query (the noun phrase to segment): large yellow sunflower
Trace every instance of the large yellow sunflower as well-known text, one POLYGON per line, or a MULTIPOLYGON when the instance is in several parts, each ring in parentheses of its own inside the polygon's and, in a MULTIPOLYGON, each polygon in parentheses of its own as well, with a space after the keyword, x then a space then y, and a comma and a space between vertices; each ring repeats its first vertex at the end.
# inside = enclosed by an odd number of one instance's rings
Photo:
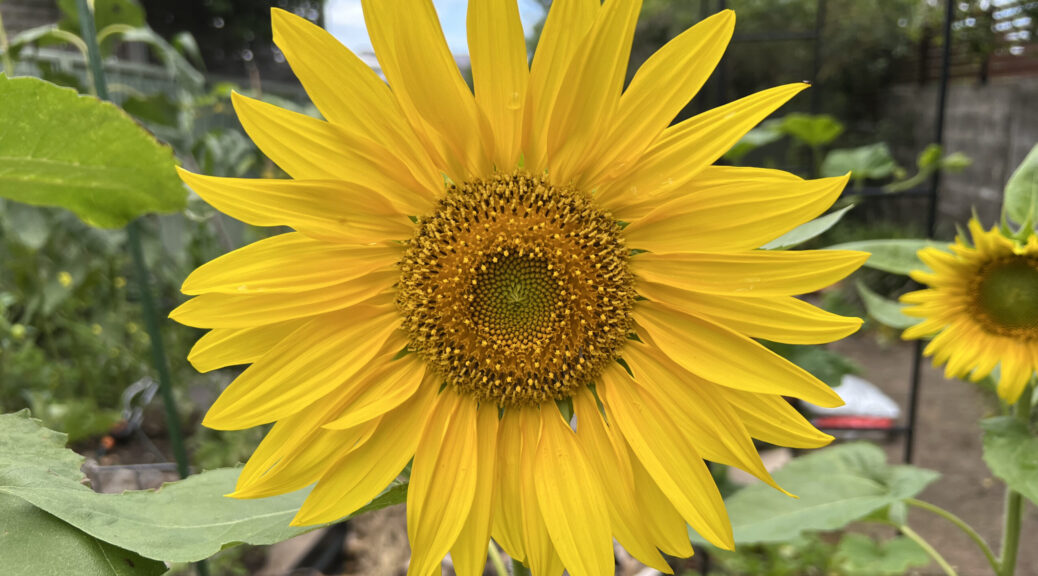
POLYGON ((1015 403, 1038 368, 1038 234, 1032 232, 1024 243, 1007 237, 995 227, 985 231, 979 221, 972 219, 968 225, 972 242, 960 235, 947 252, 934 248, 922 249, 918 255, 931 271, 913 271, 911 277, 929 288, 902 295, 901 300, 912 305, 904 309, 905 314, 925 320, 903 332, 906 339, 913 339, 934 336, 923 352, 933 358, 937 366, 946 364, 945 375, 950 378, 967 378, 978 381, 988 376, 996 366, 1001 367, 997 390, 1000 397, 1009 403, 1015 403))
POLYGON ((830 388, 753 340, 809 344, 833 341, 856 331, 861 321, 829 314, 793 297, 832 284, 863 264, 866 254, 840 251, 775 252, 756 248, 823 212, 841 194, 846 177, 806 181, 775 170, 711 166, 748 130, 806 86, 800 83, 771 89, 668 126, 711 73, 733 32, 734 14, 723 11, 676 37, 645 63, 623 91, 639 0, 555 0, 530 66, 515 2, 471 1, 467 17, 474 96, 451 57, 430 0, 364 1, 366 24, 388 84, 323 30, 284 11, 273 11, 274 38, 325 119, 318 120, 240 96, 233 98, 241 122, 256 144, 293 180, 225 179, 182 173, 184 180, 214 207, 249 224, 294 228, 200 266, 183 284, 184 293, 197 296, 172 313, 183 324, 210 329, 189 357, 199 371, 250 363, 205 416, 209 428, 238 429, 276 422, 242 472, 234 496, 251 499, 316 485, 293 522, 308 525, 338 519, 364 506, 412 462, 407 509, 413 575, 433 574, 449 551, 461 576, 481 574, 490 536, 537 575, 611 575, 614 538, 645 564, 669 572, 661 554, 691 556, 686 523, 717 547, 733 547, 724 505, 703 459, 739 467, 774 485, 751 440, 804 448, 829 443, 782 398, 791 395, 827 407, 842 403, 830 388))

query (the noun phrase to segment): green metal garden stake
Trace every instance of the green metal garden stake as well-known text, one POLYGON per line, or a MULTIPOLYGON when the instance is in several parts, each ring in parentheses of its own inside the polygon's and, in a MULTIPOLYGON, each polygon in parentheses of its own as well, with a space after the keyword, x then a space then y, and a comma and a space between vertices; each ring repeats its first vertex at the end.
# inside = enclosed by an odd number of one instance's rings
MULTIPOLYGON (((142 249, 139 220, 133 220, 127 227, 128 238, 146 330, 150 340, 153 364, 158 376, 160 391, 165 409, 168 429, 179 476, 185 479, 189 474, 188 460, 180 427, 180 420, 173 395, 167 357, 158 322, 157 310, 152 296, 148 272, 142 249)), ((76 0, 80 20, 82 37, 87 47, 88 59, 95 92, 100 100, 110 100, 98 45, 94 17, 87 0, 76 0)), ((204 560, 195 564, 198 576, 209 576, 207 565, 204 560)))

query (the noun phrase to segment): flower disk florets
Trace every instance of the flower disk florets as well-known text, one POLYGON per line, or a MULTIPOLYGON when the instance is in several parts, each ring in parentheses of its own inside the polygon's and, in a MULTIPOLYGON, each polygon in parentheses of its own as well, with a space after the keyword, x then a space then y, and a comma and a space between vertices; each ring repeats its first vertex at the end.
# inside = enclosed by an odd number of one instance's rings
POLYGON ((973 311, 979 322, 989 333, 1026 340, 1038 340, 1038 256, 1011 255, 986 263, 972 281, 968 290, 972 297, 973 311))
POLYGON ((479 399, 503 405, 526 405, 567 398, 579 387, 592 381, 608 361, 615 359, 629 332, 635 293, 627 262, 628 253, 617 221, 594 207, 586 194, 574 189, 550 185, 545 179, 517 173, 451 185, 433 215, 419 219, 417 232, 408 244, 403 261, 398 301, 413 347, 454 387, 479 399))

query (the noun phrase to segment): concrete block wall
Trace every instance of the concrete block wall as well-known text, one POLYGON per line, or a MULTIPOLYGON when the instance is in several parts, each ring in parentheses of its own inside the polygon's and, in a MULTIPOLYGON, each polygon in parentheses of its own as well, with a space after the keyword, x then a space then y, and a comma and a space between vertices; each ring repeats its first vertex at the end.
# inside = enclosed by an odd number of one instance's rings
MULTIPOLYGON (((971 81, 956 81, 949 86, 945 123, 945 149, 949 152, 962 152, 973 158, 973 164, 961 173, 947 174, 942 178, 938 207, 938 237, 949 238, 954 235, 955 223, 965 224, 974 208, 986 226, 997 222, 1000 212, 1002 191, 1013 170, 1038 141, 1038 77, 997 78, 984 85, 971 81)), ((914 165, 914 155, 933 139, 937 96, 936 85, 898 85, 889 89, 884 100, 883 116, 887 118, 881 137, 891 142, 900 161, 909 166, 914 165)))

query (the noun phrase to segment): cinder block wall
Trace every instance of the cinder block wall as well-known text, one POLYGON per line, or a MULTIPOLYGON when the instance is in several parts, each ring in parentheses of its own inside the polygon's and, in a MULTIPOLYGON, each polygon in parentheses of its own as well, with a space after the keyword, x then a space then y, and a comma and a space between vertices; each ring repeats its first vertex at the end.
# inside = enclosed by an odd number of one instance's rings
MULTIPOLYGON (((942 182, 938 207, 938 232, 940 237, 951 238, 956 223, 965 223, 974 207, 986 226, 994 224, 999 216, 1002 191, 1013 170, 1038 141, 1038 77, 995 78, 985 85, 972 81, 955 81, 949 87, 945 124, 945 149, 950 152, 961 151, 973 159, 973 164, 962 173, 945 175, 942 182)), ((884 130, 886 137, 895 144, 895 152, 905 165, 914 166, 914 154, 933 141, 937 93, 936 86, 900 85, 891 88, 885 97, 883 115, 889 123, 884 130)))

